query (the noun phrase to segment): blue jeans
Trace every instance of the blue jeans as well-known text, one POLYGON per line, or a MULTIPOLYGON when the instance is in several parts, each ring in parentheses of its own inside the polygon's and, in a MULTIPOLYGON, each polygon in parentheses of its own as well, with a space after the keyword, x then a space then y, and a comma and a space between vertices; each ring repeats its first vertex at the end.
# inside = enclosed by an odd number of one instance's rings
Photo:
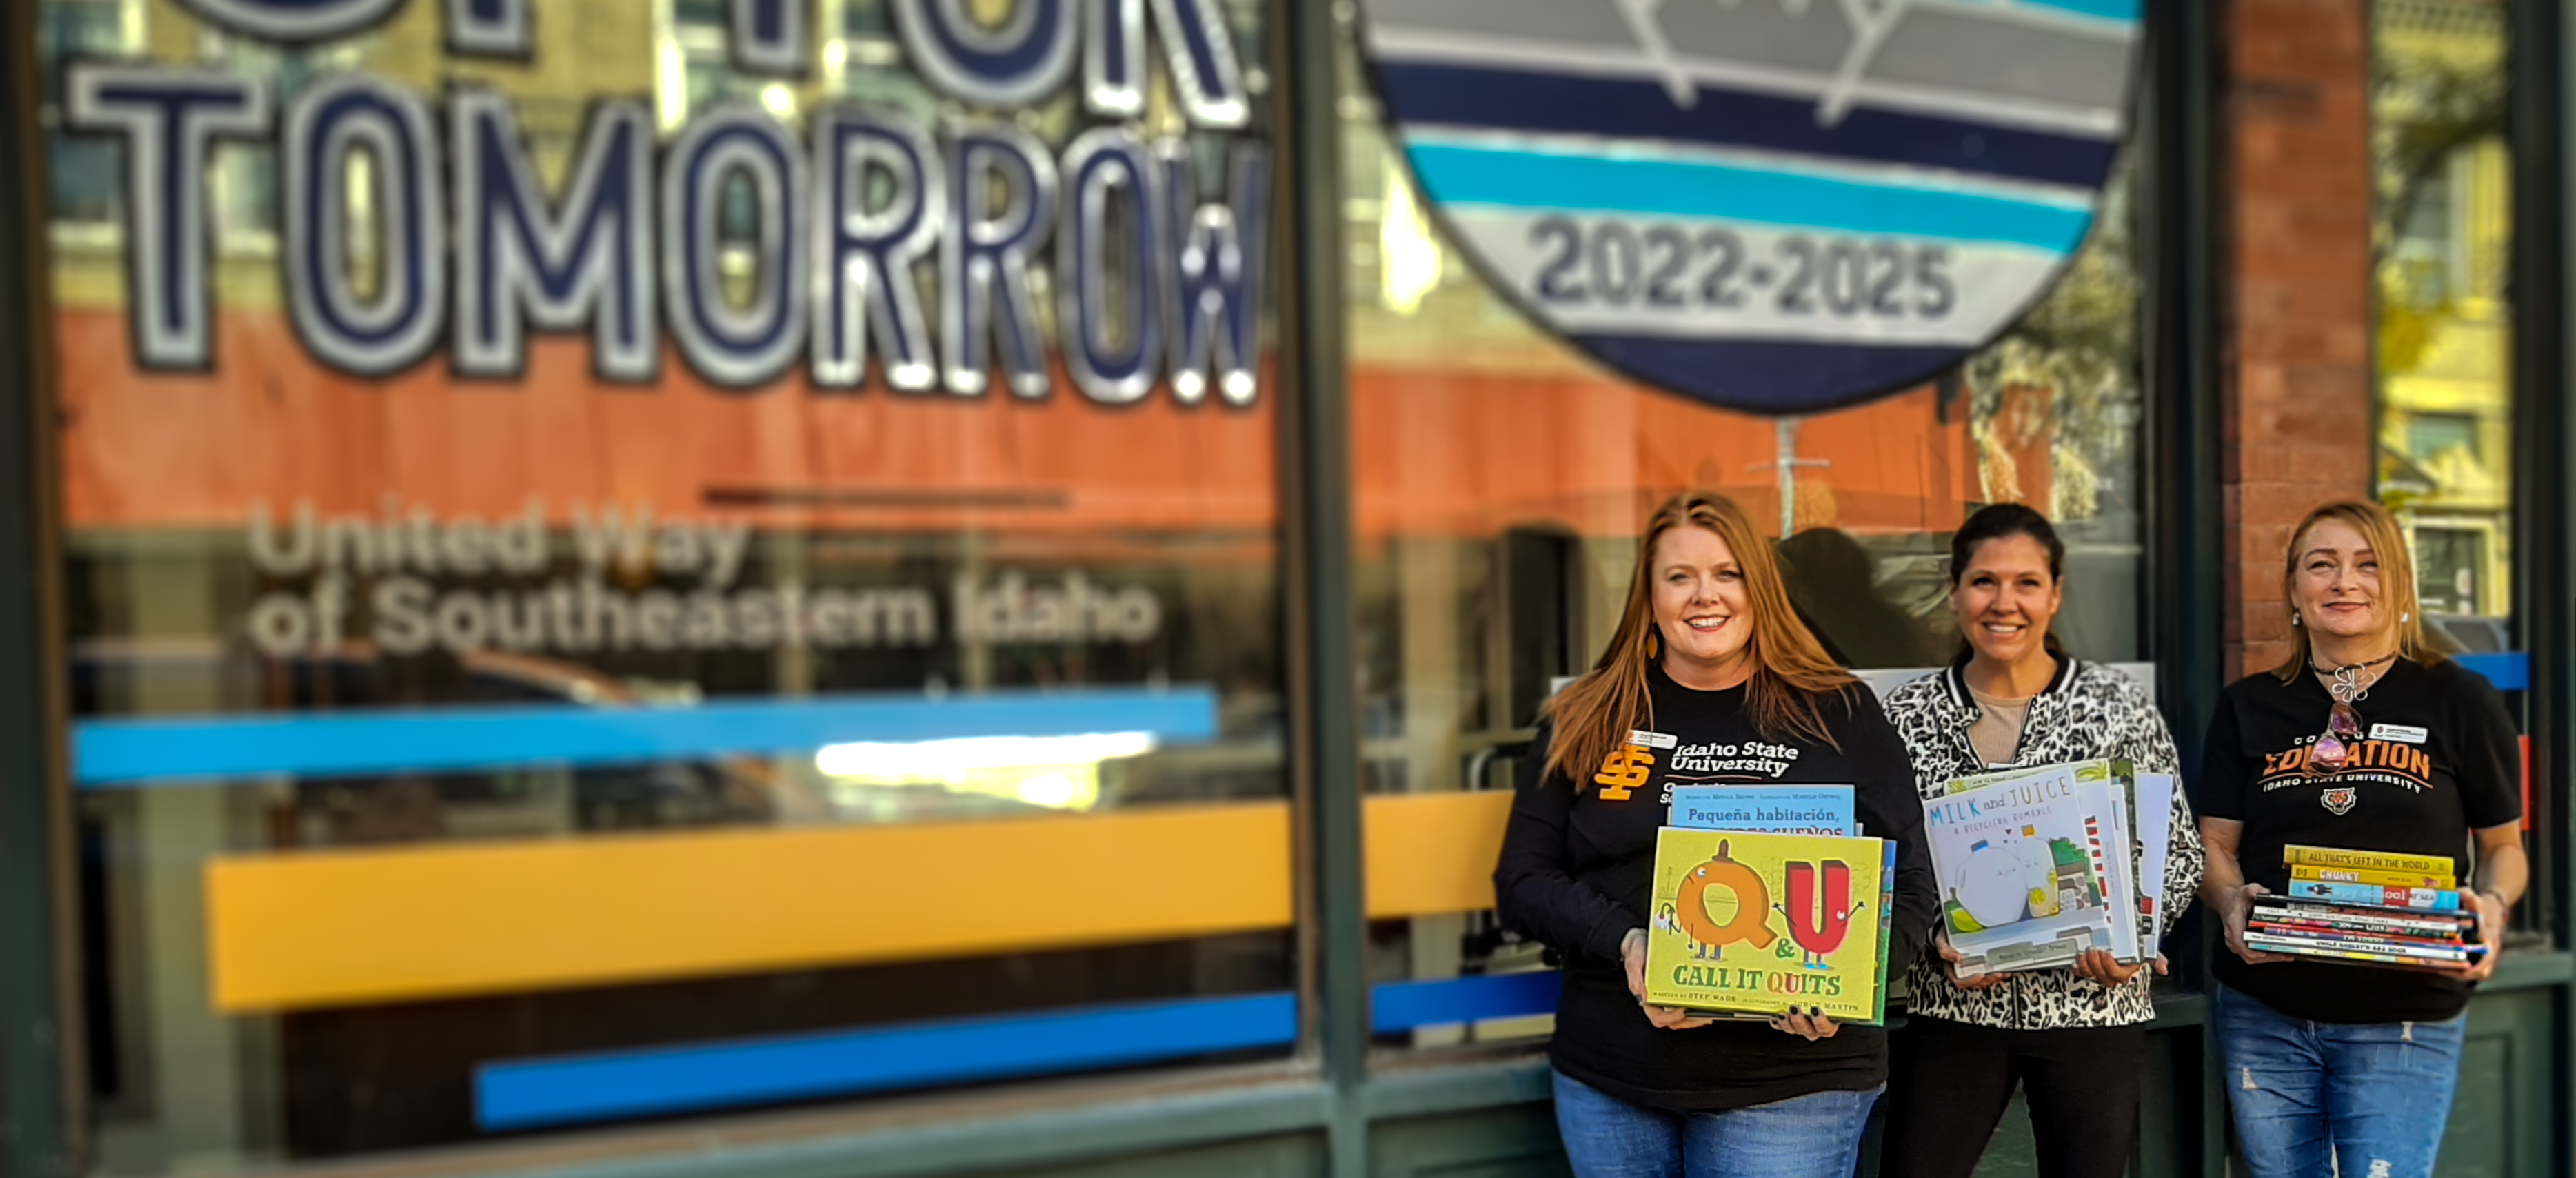
POLYGON ((2222 985, 2214 995, 2214 1016, 2234 1118, 2252 1178, 2309 1178, 2338 1173, 2353 1178, 2429 1178, 2446 1127, 2459 1072, 2467 1015, 2436 1023, 2321 1024, 2284 1015, 2258 1000, 2222 985))
POLYGON ((1885 1087, 1866 1092, 1826 1092, 1726 1112, 1676 1113, 1634 1106, 1557 1072, 1554 1076, 1557 1119, 1575 1178, 1852 1178, 1870 1113, 1885 1087))

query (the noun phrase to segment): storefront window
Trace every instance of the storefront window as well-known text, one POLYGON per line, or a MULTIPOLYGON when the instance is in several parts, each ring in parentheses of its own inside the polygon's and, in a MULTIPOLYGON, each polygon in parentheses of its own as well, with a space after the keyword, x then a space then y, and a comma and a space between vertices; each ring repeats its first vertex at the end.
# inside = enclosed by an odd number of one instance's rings
MULTIPOLYGON (((1620 375, 1570 342, 1546 334, 1459 239, 1456 221, 1487 213, 1434 208, 1391 135, 1379 87, 1395 67, 1363 56, 1355 39, 1345 68, 1344 131, 1360 620, 1370 790, 1499 815, 1544 700, 1555 686, 1589 668, 1616 624, 1645 514, 1672 494, 1699 487, 1735 497, 1779 540, 1797 605, 1838 658, 1888 687, 1949 659, 1960 647, 1945 597, 1949 532, 1985 503, 2025 502, 2054 518, 2069 547, 2067 600, 2056 629, 2077 656, 2120 663, 2141 659, 2143 357, 2138 346, 2142 283, 2133 227, 2142 156, 2115 164, 2089 234, 2045 299, 1961 365, 1847 408, 1773 416, 1719 409, 1620 375)), ((1493 1017, 1496 1008, 1553 1009, 1539 970, 1538 947, 1507 942, 1487 913, 1378 911, 1378 982, 1460 997, 1457 1019, 1415 1028, 1380 1018, 1386 1042, 1431 1045, 1544 1033, 1546 1018, 1493 1017), (1463 977, 1497 999, 1488 1007, 1433 987, 1463 977)), ((1423 27, 1471 19, 1440 5, 1370 3, 1384 44, 1419 81, 1458 66, 1423 27)), ((1642 278, 1627 279, 1615 237, 1598 233, 1563 281, 1617 289, 1652 288, 1653 241, 1640 235, 1642 278)), ((1624 32, 1548 26, 1600 63, 1624 53, 1624 32)), ((1713 16, 1674 6, 1704 53, 1725 56, 1713 16)), ((1535 130, 1510 140, 1500 121, 1473 124, 1481 140, 1546 152, 1555 141, 1535 130)), ((1421 132, 1427 141, 1468 135, 1443 126, 1421 132)), ((1629 84, 1664 103, 1654 81, 1629 84)), ((1815 298, 1832 311, 1830 277, 1815 298)), ((2122 29, 2087 31, 2117 45, 2122 29)), ((1776 19, 1748 5, 1743 22, 1776 19)), ((2096 125, 2117 124, 2118 98, 2096 125)))
POLYGON ((38 5, 58 230, 113 230, 55 258, 83 989, 97 1167, 114 1174, 212 1173, 748 1108, 864 1099, 1123 1068, 1285 1058, 1297 1039, 1273 416, 1270 122, 1263 6, 1235 0, 1121 31, 1130 55, 1089 73, 1071 15, 948 29, 968 5, 880 4, 393 5, 171 6, 49 0, 38 5), (1008 36, 1073 47, 1033 71, 974 51, 1008 36), (139 207, 129 175, 166 178, 139 207))
POLYGON ((73 234, 104 229, 118 217, 120 200, 112 150, 67 134, 62 125, 60 61, 79 55, 125 53, 140 43, 142 5, 139 0, 76 0, 40 6, 37 19, 39 117, 44 126, 49 160, 49 193, 54 225, 73 234))
POLYGON ((2413 532, 2421 603, 2437 637, 2463 653, 2485 654, 2516 649, 2508 629, 2512 610, 2511 487, 2511 154, 2507 139, 2506 10, 2498 0, 2377 0, 2373 7, 2372 146, 2377 198, 2373 225, 2377 288, 2378 493, 2413 532))

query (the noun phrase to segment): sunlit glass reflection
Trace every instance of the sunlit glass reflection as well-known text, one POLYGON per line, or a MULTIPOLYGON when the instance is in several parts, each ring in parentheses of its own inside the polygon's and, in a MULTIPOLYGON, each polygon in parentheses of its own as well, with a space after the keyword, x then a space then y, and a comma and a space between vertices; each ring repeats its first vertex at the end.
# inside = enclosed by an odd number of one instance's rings
POLYGON ((1052 809, 1087 809, 1100 797, 1099 766, 1105 761, 1143 755, 1157 746, 1152 732, 1125 732, 1053 736, 994 736, 901 743, 855 742, 826 746, 815 755, 816 770, 830 778, 834 800, 854 805, 872 788, 895 786, 937 787, 954 792, 987 795, 1052 809))

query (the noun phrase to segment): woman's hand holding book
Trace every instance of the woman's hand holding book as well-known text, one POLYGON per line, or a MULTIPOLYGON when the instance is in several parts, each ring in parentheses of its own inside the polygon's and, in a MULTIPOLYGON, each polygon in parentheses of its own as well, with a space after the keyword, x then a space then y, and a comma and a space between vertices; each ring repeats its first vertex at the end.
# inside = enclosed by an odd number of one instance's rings
MULTIPOLYGON (((2093 949, 2085 952, 2073 968, 2077 976, 2106 988, 2115 988, 2128 985, 2148 963, 2142 962, 2124 965, 2107 949, 2093 949)), ((2158 955, 2153 962, 2156 974, 2162 975, 2167 972, 2167 965, 2162 955, 2158 955)))
POLYGON ((2223 913, 2228 947, 2251 965, 2290 961, 2292 956, 2250 949, 2245 939, 2253 901, 2256 896, 2270 894, 2267 888, 2257 883, 2247 883, 2226 894, 2223 913))
POLYGON ((1973 991, 1987 989, 2003 984, 2009 980, 2009 975, 2004 973, 1989 973, 1971 977, 1961 977, 1956 968, 1963 960, 1962 955, 1950 944, 1947 934, 1943 933, 1935 938, 1934 942, 1944 962, 1944 970, 1949 979, 1960 988, 1973 991))
POLYGON ((2479 938, 2486 952, 2463 972, 2470 982, 2481 982, 2488 980, 2496 970, 2503 946, 2504 931, 2510 918, 2510 907, 2498 893, 2484 889, 2462 893, 2463 902, 2473 906, 2477 914, 2479 938))
POLYGON ((1773 1018, 1770 1025, 1783 1032, 1798 1035, 1812 1042, 1833 1037, 1839 1032, 1839 1025, 1832 1019, 1813 1009, 1808 1013, 1799 1013, 1793 1008, 1789 1013, 1773 1018))
POLYGON ((1706 1026, 1716 1021, 1713 1017, 1695 1015, 1681 1008, 1664 1006, 1647 1002, 1645 975, 1647 956, 1647 940, 1644 928, 1629 930, 1623 939, 1622 949, 1628 986, 1651 1023, 1660 1029, 1685 1030, 1706 1026))

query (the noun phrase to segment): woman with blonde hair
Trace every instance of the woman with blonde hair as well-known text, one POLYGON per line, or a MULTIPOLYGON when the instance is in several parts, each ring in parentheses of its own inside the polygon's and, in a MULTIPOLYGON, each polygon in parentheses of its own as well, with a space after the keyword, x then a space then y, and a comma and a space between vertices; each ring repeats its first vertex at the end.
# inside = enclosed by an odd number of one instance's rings
POLYGON ((1847 784, 1855 786, 1856 816, 1868 832, 1898 842, 1890 977, 1903 973, 1934 922, 1935 898, 1909 760, 1872 693, 1830 659, 1792 611, 1773 548, 1731 500, 1695 492, 1668 501, 1650 517, 1617 631, 1594 669, 1551 701, 1523 770, 1495 879, 1500 917, 1563 955, 1566 977, 1551 1049, 1559 1125, 1577 1178, 1641 1175, 1848 1178, 1888 1068, 1886 1036, 1879 1027, 1842 1027, 1810 1010, 1766 1023, 1704 1018, 1644 1002, 1644 969, 1654 842, 1674 784, 1847 784), (1761 756, 1717 756, 1716 752, 1760 744, 1761 756))
POLYGON ((2254 1178, 2329 1173, 2419 1178, 2431 1173, 2456 1086, 2469 993, 2495 968, 2507 915, 2526 887, 2517 731, 2494 687, 2426 646, 2411 557, 2398 522, 2379 504, 2349 500, 2317 508, 2294 531, 2282 580, 2294 653, 2281 667, 2242 679, 2227 690, 2209 731, 2198 803, 2208 864, 2200 896, 2223 920, 2227 949, 2214 960, 2213 1018, 2238 1133, 2254 1178), (2463 867, 2462 907, 2476 910, 2489 951, 2477 966, 2373 967, 2288 957, 2250 949, 2245 936, 2254 897, 2287 889, 2284 848, 2293 845, 2450 858, 2463 867))

